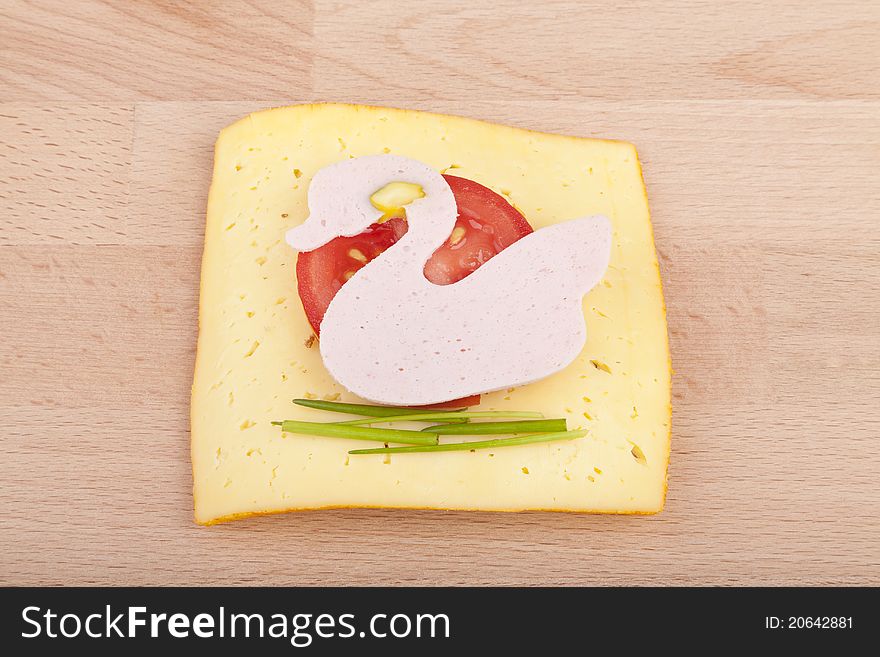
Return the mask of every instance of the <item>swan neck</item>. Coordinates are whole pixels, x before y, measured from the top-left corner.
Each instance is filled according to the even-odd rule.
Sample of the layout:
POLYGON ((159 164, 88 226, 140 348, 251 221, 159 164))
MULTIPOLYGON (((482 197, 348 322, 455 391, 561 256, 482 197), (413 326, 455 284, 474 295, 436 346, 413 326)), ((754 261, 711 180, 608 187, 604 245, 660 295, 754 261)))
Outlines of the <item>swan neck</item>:
POLYGON ((409 176, 405 182, 413 182, 422 186, 425 196, 412 202, 406 210, 407 231, 398 242, 386 251, 389 259, 399 267, 403 266, 422 271, 427 261, 451 234, 457 217, 457 208, 454 196, 445 180, 439 174, 432 172, 417 177, 409 176))

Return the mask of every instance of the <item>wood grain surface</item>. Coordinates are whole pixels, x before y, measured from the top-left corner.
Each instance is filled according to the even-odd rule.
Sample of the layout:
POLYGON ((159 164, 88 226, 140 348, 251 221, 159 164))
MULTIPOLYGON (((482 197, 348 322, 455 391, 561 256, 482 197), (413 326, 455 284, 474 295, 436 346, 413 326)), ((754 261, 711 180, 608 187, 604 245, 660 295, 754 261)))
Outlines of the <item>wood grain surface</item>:
POLYGON ((0 8, 0 432, 0 584, 880 584, 880 4, 870 0, 847 2, 585 2, 333 1, 192 3, 2 0, 0 8), (643 161, 665 286, 674 368, 674 426, 667 509, 656 517, 380 511, 329 511, 260 518, 209 528, 193 525, 187 406, 196 339, 197 283, 213 142, 220 128, 255 108, 319 100, 344 100, 453 113, 540 130, 631 140, 643 161))

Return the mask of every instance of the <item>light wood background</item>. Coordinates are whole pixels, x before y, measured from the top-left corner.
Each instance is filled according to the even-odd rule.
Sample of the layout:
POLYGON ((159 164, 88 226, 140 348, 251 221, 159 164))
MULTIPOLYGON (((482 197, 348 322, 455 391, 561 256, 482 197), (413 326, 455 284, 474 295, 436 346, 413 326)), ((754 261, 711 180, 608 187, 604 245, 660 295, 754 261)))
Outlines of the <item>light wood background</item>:
POLYGON ((0 0, 0 584, 880 584, 880 4, 871 0, 844 2, 587 2, 335 1, 193 3, 0 0), (192 523, 187 405, 196 338, 197 282, 213 141, 219 129, 252 109, 315 100, 342 100, 455 113, 544 131, 632 140, 643 161, 666 290, 674 368, 674 433, 667 509, 657 517, 373 511, 328 511, 253 519, 207 529, 192 523))

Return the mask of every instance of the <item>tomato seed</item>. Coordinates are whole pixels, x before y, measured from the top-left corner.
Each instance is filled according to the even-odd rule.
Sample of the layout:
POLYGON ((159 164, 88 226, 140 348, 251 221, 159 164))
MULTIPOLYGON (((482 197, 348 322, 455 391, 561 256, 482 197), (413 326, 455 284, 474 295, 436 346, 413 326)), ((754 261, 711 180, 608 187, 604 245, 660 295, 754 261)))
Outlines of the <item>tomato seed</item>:
POLYGON ((366 263, 367 259, 365 255, 358 249, 351 249, 348 253, 349 257, 358 261, 362 263, 366 263))

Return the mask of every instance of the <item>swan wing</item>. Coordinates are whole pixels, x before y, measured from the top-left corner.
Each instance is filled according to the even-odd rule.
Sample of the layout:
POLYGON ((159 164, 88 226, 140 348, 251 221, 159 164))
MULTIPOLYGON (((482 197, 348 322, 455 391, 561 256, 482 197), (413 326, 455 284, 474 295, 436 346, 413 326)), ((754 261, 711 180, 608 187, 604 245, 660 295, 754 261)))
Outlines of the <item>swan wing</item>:
POLYGON ((455 286, 485 289, 521 290, 525 294, 527 290, 539 290, 555 289, 568 293, 585 294, 601 280, 609 263, 611 243, 611 221, 603 215, 593 215, 563 222, 539 229, 508 246, 455 286))

